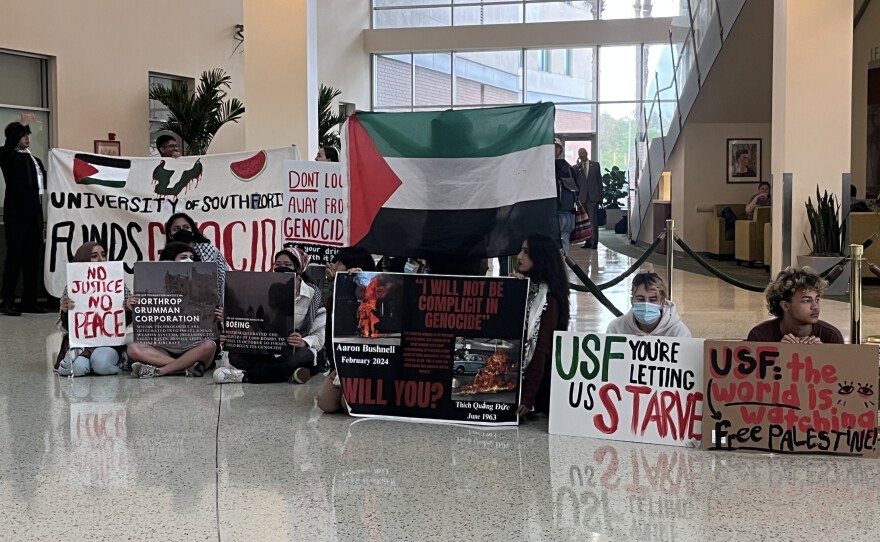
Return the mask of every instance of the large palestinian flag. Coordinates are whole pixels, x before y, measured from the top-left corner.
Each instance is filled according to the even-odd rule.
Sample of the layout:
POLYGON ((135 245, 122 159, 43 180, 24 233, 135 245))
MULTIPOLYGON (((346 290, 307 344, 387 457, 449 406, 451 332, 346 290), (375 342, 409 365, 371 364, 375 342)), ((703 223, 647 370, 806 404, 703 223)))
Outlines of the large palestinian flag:
POLYGON ((542 232, 554 237, 558 236, 554 159, 554 104, 544 104, 455 111, 403 113, 375 113, 361 112, 349 117, 343 130, 343 148, 347 154, 343 164, 343 176, 348 179, 350 190, 350 243, 384 255, 420 257, 443 254, 483 257, 510 255, 519 252, 523 239, 531 232, 542 232))

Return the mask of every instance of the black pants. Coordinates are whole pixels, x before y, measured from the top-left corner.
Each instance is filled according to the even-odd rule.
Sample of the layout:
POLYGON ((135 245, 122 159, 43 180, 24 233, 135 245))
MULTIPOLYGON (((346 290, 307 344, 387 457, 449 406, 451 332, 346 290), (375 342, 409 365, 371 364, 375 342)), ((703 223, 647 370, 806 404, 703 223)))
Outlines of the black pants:
POLYGON ((19 277, 23 273, 23 283, 22 306, 31 307, 36 305, 38 290, 40 252, 42 248, 42 218, 39 214, 30 216, 4 216, 5 233, 7 252, 4 268, 3 284, 1 293, 4 304, 15 304, 15 292, 19 277))
POLYGON ((309 368, 310 372, 315 373, 314 365, 315 357, 313 352, 306 347, 291 349, 285 349, 280 357, 269 354, 253 354, 229 353, 229 364, 238 369, 244 371, 248 382, 255 383, 275 383, 288 381, 295 370, 301 367, 309 368))
POLYGON ((588 200, 584 202, 584 206, 589 216, 592 228, 592 237, 586 242, 585 246, 591 246, 594 248, 598 248, 599 238, 599 230, 601 229, 599 225, 599 201, 590 201, 588 200))

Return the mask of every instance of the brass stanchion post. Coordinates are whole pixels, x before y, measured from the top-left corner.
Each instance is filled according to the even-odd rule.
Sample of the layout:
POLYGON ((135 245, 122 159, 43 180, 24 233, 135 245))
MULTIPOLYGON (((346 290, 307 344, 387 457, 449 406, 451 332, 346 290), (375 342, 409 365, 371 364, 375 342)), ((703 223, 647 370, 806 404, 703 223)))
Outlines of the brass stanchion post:
POLYGON ((862 270, 861 266, 863 258, 863 246, 858 244, 850 244, 851 266, 850 289, 850 307, 851 323, 850 330, 851 344, 861 344, 862 340, 862 270))
POLYGON ((668 294, 668 299, 671 301, 673 297, 673 275, 674 253, 674 248, 675 244, 674 239, 674 220, 668 219, 666 223, 666 278, 668 294))

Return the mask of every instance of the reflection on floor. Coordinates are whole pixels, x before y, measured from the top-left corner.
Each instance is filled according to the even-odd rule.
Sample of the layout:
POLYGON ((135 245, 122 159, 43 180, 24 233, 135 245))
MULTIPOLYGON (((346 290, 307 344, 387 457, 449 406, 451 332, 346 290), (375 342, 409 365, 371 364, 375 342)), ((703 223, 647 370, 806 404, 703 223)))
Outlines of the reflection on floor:
MULTIPOLYGON (((175 377, 140 381, 125 377, 60 378, 50 371, 59 340, 52 316, 0 317, 0 506, 4 511, 0 541, 86 540, 239 541, 481 540, 526 541, 591 540, 596 541, 873 540, 880 523, 877 460, 738 455, 547 435, 547 418, 540 418, 515 429, 493 431, 473 428, 354 419, 344 415, 321 415, 312 405, 321 377, 302 385, 213 385, 210 380, 175 377)), ((672 293, 694 335, 738 339, 766 314, 759 294, 739 291, 710 278, 679 271, 672 293)), ((581 264, 599 284, 617 276, 632 260, 612 252, 574 249, 581 264)), ((575 294, 575 328, 603 330, 612 316, 589 295, 575 294)), ((846 305, 824 301, 822 317, 848 332, 846 305)), ((605 292, 623 310, 628 304, 628 281, 605 292)), ((880 310, 868 308, 864 318, 867 333, 876 332, 880 310)))

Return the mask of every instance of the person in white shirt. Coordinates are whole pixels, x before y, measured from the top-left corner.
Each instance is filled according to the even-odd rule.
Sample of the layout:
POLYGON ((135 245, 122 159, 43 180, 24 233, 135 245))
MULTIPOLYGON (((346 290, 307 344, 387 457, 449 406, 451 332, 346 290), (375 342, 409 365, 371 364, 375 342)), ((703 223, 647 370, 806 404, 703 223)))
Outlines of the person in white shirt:
MULTIPOLYGON (((297 284, 294 300, 294 330, 287 336, 287 344, 280 355, 229 353, 229 367, 221 367, 215 370, 213 376, 214 381, 219 384, 240 382, 261 383, 289 382, 302 384, 308 381, 319 369, 317 365, 317 353, 324 347, 326 321, 327 317, 321 294, 315 287, 300 279, 297 284)), ((308 267, 309 257, 298 248, 285 248, 275 255, 274 268, 275 272, 301 273, 308 267)))
POLYGON ((631 288, 632 296, 631 300, 632 306, 628 312, 612 321, 607 328, 606 333, 614 334, 645 335, 675 337, 692 337, 691 333, 680 317, 673 302, 668 299, 666 282, 657 274, 652 272, 644 272, 636 275, 633 280, 631 288))

